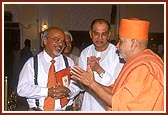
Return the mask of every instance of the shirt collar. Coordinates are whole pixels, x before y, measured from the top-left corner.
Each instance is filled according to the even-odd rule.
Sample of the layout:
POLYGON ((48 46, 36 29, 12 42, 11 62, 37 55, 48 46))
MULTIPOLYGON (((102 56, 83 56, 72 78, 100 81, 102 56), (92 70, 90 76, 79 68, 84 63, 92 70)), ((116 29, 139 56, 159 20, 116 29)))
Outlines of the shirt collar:
MULTIPOLYGON (((43 55, 46 62, 49 63, 52 59, 53 58, 49 56, 45 50, 43 50, 43 55)), ((54 60, 58 60, 58 58, 62 55, 55 57, 54 60)))

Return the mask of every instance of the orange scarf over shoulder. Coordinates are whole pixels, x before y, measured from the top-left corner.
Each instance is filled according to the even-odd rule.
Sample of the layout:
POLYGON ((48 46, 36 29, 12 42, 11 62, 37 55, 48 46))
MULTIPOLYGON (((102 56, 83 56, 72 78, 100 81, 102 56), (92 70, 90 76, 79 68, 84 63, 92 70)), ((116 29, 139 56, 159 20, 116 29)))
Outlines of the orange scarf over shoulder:
POLYGON ((151 51, 151 50, 147 49, 133 57, 127 61, 113 86, 112 93, 112 108, 107 107, 107 110, 118 111, 163 111, 164 107, 164 74, 163 76, 164 70, 163 61, 155 54, 151 51))

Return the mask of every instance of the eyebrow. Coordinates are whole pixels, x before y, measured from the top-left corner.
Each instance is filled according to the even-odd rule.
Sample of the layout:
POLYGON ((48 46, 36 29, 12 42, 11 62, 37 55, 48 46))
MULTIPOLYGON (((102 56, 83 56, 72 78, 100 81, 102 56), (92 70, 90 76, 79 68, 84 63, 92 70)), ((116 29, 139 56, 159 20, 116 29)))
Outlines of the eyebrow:
MULTIPOLYGON (((104 31, 106 32, 101 32, 104 33, 108 33, 110 31, 104 31)), ((96 33, 100 33, 99 32, 91 30, 96 33)))

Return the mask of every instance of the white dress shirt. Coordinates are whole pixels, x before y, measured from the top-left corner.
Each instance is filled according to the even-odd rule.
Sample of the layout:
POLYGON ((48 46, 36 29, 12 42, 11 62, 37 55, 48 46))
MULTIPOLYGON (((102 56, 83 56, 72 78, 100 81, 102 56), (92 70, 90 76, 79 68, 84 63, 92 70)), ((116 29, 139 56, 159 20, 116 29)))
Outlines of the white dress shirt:
MULTIPOLYGON (((115 46, 111 44, 109 44, 108 48, 104 51, 103 52, 99 52, 95 50, 95 46, 92 44, 84 49, 81 53, 78 64, 79 66, 80 67, 86 70, 87 66, 87 57, 94 56, 99 57, 101 58, 99 62, 100 66, 105 70, 105 72, 101 78, 98 73, 94 71, 94 77, 97 82, 103 85, 108 86, 112 84, 113 84, 117 77, 123 66, 123 64, 119 63, 119 58, 117 54, 116 55, 116 50, 117 50, 115 46)), ((106 104, 91 90, 89 88, 85 87, 85 92, 84 94, 82 106, 81 110, 84 111, 105 111, 106 104)), ((98 88, 97 90, 99 90, 98 88)))
MULTIPOLYGON (((38 85, 35 85, 34 82, 34 67, 33 57, 29 58, 29 59, 25 64, 22 69, 20 73, 19 78, 17 89, 17 92, 19 96, 26 97, 30 108, 36 107, 35 100, 35 99, 39 99, 39 107, 43 110, 44 103, 44 99, 47 97, 48 93, 47 83, 48 81, 48 71, 51 64, 51 62, 50 62, 52 59, 44 50, 37 55, 38 57, 38 78, 37 76, 38 85)), ((63 69, 66 68, 64 60, 62 55, 59 56, 54 58, 55 62, 56 61, 54 65, 55 65, 55 70, 58 71, 63 69)), ((72 98, 78 94, 79 92, 78 86, 76 86, 73 82, 75 82, 71 80, 71 82, 69 86, 69 88, 71 91, 71 99, 67 105, 71 105, 73 102, 72 98)), ((60 99, 56 99, 55 102, 55 110, 65 110, 65 107, 61 108, 60 103, 60 99)), ((69 66, 73 66, 74 64, 75 63, 71 59, 67 57, 68 59, 69 66)))

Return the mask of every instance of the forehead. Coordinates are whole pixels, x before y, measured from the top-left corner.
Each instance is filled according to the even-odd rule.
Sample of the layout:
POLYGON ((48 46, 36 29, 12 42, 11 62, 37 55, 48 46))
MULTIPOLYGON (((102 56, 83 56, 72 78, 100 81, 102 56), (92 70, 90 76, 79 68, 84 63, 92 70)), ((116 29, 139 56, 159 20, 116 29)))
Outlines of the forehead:
POLYGON ((63 37, 64 39, 64 35, 65 36, 63 31, 59 29, 53 29, 49 30, 49 36, 57 37, 61 37, 62 38, 63 37))
POLYGON ((92 30, 95 31, 99 31, 102 32, 100 31, 107 32, 108 30, 108 26, 105 22, 101 23, 98 22, 94 24, 92 30))
POLYGON ((108 24, 106 22, 102 21, 98 21, 93 24, 93 28, 97 26, 104 26, 108 27, 108 24))
POLYGON ((71 39, 69 35, 65 35, 65 40, 67 41, 71 41, 71 39))
POLYGON ((119 38, 119 40, 123 43, 130 43, 131 41, 131 39, 129 38, 121 38, 123 37, 119 38))
POLYGON ((92 31, 95 32, 108 32, 108 27, 104 24, 97 24, 93 26, 92 31))

